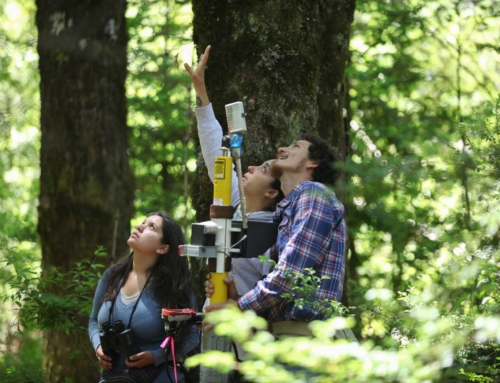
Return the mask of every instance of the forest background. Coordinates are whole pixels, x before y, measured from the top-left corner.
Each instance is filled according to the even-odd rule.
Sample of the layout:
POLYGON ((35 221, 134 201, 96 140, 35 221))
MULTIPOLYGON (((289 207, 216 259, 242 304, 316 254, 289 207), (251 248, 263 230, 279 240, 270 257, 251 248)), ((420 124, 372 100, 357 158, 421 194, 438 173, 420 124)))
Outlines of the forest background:
MULTIPOLYGON (((356 323, 354 329, 366 350, 364 369, 381 381, 497 381, 500 377, 499 353, 500 323, 497 318, 499 305, 500 175, 500 5, 495 1, 357 1, 350 39, 350 55, 345 74, 346 97, 344 105, 348 112, 349 154, 344 165, 348 182, 335 188, 346 206, 349 230, 348 297, 356 323), (392 351, 392 368, 375 356, 375 351, 392 351), (404 369, 410 378, 400 375, 404 369)), ((105 263, 103 253, 111 249, 96 249, 95 256, 77 263, 71 273, 76 291, 64 290, 65 297, 40 293, 66 279, 67 275, 55 272, 41 279, 41 247, 37 230, 40 187, 40 100, 35 5, 29 2, 0 0, 0 263, 0 293, 3 299, 0 317, 0 377, 2 382, 45 381, 42 365, 43 331, 56 325, 76 336, 80 327, 71 320, 88 311, 94 281, 105 263), (59 308, 61 312, 42 313, 39 302, 59 308)), ((190 1, 136 1, 129 1, 126 14, 128 26, 127 124, 130 130, 128 154, 135 181, 133 226, 147 213, 161 207, 182 223, 187 233, 196 213, 190 201, 190 188, 197 174, 197 151, 192 126, 193 93, 182 63, 198 61, 192 38, 192 11, 190 1)), ((73 358, 88 357, 77 346, 73 358)))

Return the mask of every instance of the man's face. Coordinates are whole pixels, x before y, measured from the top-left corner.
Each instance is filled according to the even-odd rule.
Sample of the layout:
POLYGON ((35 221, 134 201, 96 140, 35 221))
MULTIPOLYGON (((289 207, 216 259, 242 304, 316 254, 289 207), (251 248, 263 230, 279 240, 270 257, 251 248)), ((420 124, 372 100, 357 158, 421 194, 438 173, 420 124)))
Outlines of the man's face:
POLYGON ((270 185, 273 180, 270 169, 273 162, 276 162, 276 160, 270 160, 265 162, 259 166, 248 166, 248 172, 243 175, 243 184, 245 195, 248 198, 254 196, 261 198, 265 195, 266 191, 272 187, 270 185))
POLYGON ((282 147, 278 149, 277 160, 272 165, 272 172, 274 177, 278 178, 285 172, 299 173, 306 170, 306 165, 310 162, 309 155, 309 150, 310 142, 303 140, 293 142, 289 147, 282 147))

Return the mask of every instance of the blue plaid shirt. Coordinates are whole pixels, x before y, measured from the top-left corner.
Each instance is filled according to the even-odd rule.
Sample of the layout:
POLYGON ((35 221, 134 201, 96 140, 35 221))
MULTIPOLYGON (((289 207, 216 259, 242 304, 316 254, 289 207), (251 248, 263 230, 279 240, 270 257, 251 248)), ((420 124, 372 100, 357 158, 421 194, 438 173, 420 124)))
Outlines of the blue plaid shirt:
POLYGON ((278 263, 272 272, 265 278, 257 283, 256 287, 240 298, 238 303, 241 310, 252 310, 266 317, 269 322, 287 321, 294 320, 307 322, 318 319, 326 318, 307 305, 301 309, 280 296, 284 293, 292 293, 290 282, 284 275, 285 270, 305 274, 304 269, 309 268, 314 270, 319 278, 325 276, 329 279, 323 279, 318 290, 313 297, 314 301, 325 300, 340 300, 342 296, 343 284, 345 272, 345 242, 346 232, 343 206, 332 191, 320 183, 309 181, 304 181, 294 188, 279 204, 274 216, 275 222, 280 222, 276 246, 279 256, 278 263))

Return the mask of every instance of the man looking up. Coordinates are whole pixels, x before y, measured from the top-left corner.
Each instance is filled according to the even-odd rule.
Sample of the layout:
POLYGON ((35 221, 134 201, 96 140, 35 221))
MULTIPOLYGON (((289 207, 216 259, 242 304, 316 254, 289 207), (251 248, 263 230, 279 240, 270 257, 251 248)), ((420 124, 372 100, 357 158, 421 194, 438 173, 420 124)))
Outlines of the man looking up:
MULTIPOLYGON (((325 314, 317 311, 307 304, 300 308, 282 296, 285 293, 293 294, 291 283, 285 272, 307 274, 307 269, 312 269, 321 280, 319 288, 312 294, 311 301, 335 300, 341 301, 345 268, 345 237, 344 208, 333 192, 324 184, 334 184, 337 177, 333 164, 335 160, 333 149, 317 135, 305 133, 288 147, 279 148, 277 158, 271 165, 272 175, 280 179, 285 198, 278 204, 274 217, 275 222, 280 222, 276 246, 278 260, 275 268, 250 291, 238 299, 238 306, 243 310, 252 310, 266 317, 270 323, 289 321, 286 331, 294 333, 295 329, 290 329, 290 324, 326 319, 325 314)), ((206 312, 220 309, 224 304, 218 304, 206 307, 206 312)))

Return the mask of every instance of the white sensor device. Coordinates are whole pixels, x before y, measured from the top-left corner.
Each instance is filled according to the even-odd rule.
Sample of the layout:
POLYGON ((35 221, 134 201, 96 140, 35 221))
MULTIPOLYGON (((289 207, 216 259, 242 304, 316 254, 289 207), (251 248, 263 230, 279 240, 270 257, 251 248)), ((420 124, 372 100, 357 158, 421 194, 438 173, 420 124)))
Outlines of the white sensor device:
POLYGON ((241 134, 245 133, 247 130, 245 117, 246 117, 242 101, 229 104, 225 105, 226 115, 228 126, 229 133, 232 134, 236 133, 241 134))

